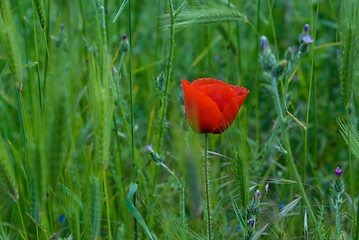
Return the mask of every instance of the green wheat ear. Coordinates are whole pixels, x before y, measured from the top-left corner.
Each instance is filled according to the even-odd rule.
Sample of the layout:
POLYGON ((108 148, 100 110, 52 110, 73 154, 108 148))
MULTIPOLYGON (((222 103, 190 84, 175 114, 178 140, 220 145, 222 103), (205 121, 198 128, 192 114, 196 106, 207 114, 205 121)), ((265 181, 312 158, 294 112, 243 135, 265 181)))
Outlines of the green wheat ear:
POLYGON ((340 37, 343 42, 340 49, 340 80, 341 90, 345 104, 348 108, 351 98, 353 85, 353 81, 356 77, 358 58, 358 48, 359 26, 359 7, 356 0, 346 0, 342 2, 341 8, 340 37))
POLYGON ((93 239, 96 239, 99 233, 100 226, 101 212, 101 194, 99 180, 97 177, 92 177, 91 175, 90 180, 90 196, 89 194, 90 202, 90 227, 91 235, 93 239))
POLYGON ((109 72, 104 69, 108 68, 103 68, 104 73, 100 74, 101 70, 99 66, 96 65, 94 57, 90 55, 89 57, 90 61, 89 67, 90 73, 90 80, 89 91, 90 89, 89 99, 95 138, 96 152, 98 163, 101 163, 106 170, 109 160, 110 154, 109 150, 110 146, 112 126, 112 117, 114 106, 114 104, 109 85, 109 72))
POLYGON ((201 24, 199 25, 208 24, 216 24, 233 21, 236 22, 248 22, 248 19, 241 13, 229 7, 218 4, 214 4, 210 3, 206 7, 200 6, 193 6, 186 9, 182 11, 176 17, 175 28, 182 28, 194 25, 201 24))
POLYGON ((37 11, 38 16, 39 18, 40 24, 43 29, 45 28, 45 16, 43 7, 42 2, 42 0, 36 0, 35 3, 37 11))
POLYGON ((2 0, 0 4, 0 42, 5 48, 4 54, 7 59, 9 68, 12 74, 17 86, 20 87, 22 80, 22 69, 21 62, 22 64, 21 56, 18 43, 12 18, 12 10, 10 6, 9 0, 2 0))
POLYGON ((13 201, 17 201, 18 197, 18 187, 16 179, 15 174, 14 168, 11 162, 9 157, 1 134, 0 135, 0 183, 3 187, 4 190, 9 193, 9 195, 15 200, 13 201))

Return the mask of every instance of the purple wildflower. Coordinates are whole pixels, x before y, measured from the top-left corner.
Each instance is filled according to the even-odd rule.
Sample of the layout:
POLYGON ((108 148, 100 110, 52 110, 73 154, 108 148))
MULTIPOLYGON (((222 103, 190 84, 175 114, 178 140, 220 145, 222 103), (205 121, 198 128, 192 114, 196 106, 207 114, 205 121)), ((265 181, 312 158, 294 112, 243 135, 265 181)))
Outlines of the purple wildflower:
POLYGON ((338 167, 337 167, 335 171, 335 174, 339 179, 342 175, 343 171, 338 167))
POLYGON ((267 53, 270 51, 270 48, 268 40, 265 36, 262 36, 261 39, 261 46, 262 52, 267 53))
POLYGON ((62 31, 63 29, 64 31, 65 26, 64 23, 61 23, 60 27, 62 31))
POLYGON ((124 34, 122 38, 123 41, 126 41, 128 38, 126 34, 124 34))
POLYGON ((309 31, 309 24, 305 24, 303 30, 306 35, 309 31))
POLYGON ((254 201, 260 200, 261 192, 258 190, 257 190, 254 195, 254 201))
POLYGON ((310 44, 314 42, 314 39, 310 38, 312 37, 308 35, 304 35, 302 38, 303 42, 307 43, 305 44, 310 44))
POLYGON ((146 144, 146 149, 149 151, 153 151, 152 148, 152 144, 151 143, 147 145, 146 144))
POLYGON ((252 219, 251 218, 248 222, 248 226, 252 228, 253 228, 254 224, 254 220, 252 219))

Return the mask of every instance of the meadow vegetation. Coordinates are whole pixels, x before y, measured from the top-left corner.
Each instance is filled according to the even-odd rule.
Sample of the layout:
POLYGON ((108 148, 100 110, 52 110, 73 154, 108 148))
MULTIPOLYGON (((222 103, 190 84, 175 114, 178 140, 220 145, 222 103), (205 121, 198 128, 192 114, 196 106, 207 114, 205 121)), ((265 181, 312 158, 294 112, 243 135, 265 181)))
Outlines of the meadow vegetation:
POLYGON ((181 240, 208 239, 359 239, 359 166, 359 96, 357 92, 359 85, 359 3, 355 0, 216 0, 54 0, 0 0, 0 239, 177 239, 181 240), (198 133, 188 123, 184 108, 185 97, 181 80, 193 81, 202 78, 215 78, 232 85, 245 87, 249 92, 231 126, 221 134, 198 133))

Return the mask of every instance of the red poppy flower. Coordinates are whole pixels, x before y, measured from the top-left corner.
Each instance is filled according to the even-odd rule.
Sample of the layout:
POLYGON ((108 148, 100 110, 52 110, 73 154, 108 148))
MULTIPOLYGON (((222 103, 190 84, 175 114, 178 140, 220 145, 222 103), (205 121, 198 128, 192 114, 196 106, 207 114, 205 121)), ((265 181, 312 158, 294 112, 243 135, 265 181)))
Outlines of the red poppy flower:
POLYGON ((211 133, 218 134, 223 132, 231 125, 239 110, 249 91, 243 87, 230 85, 222 81, 210 78, 201 78, 203 79, 198 79, 191 83, 184 79, 181 80, 184 93, 185 110, 188 121, 193 130, 200 133, 211 133))

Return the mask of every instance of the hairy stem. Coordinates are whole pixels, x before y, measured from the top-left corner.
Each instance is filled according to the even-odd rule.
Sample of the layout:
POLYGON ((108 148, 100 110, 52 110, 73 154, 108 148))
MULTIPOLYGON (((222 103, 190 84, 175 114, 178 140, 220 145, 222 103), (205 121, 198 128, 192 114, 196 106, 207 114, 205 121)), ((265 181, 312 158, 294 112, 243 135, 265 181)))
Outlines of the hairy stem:
POLYGON ((212 239, 212 227, 211 208, 209 188, 210 181, 209 176, 209 171, 208 152, 208 133, 205 133, 205 137, 204 154, 203 162, 204 168, 204 177, 205 191, 206 199, 207 219, 207 239, 210 240, 212 239))

